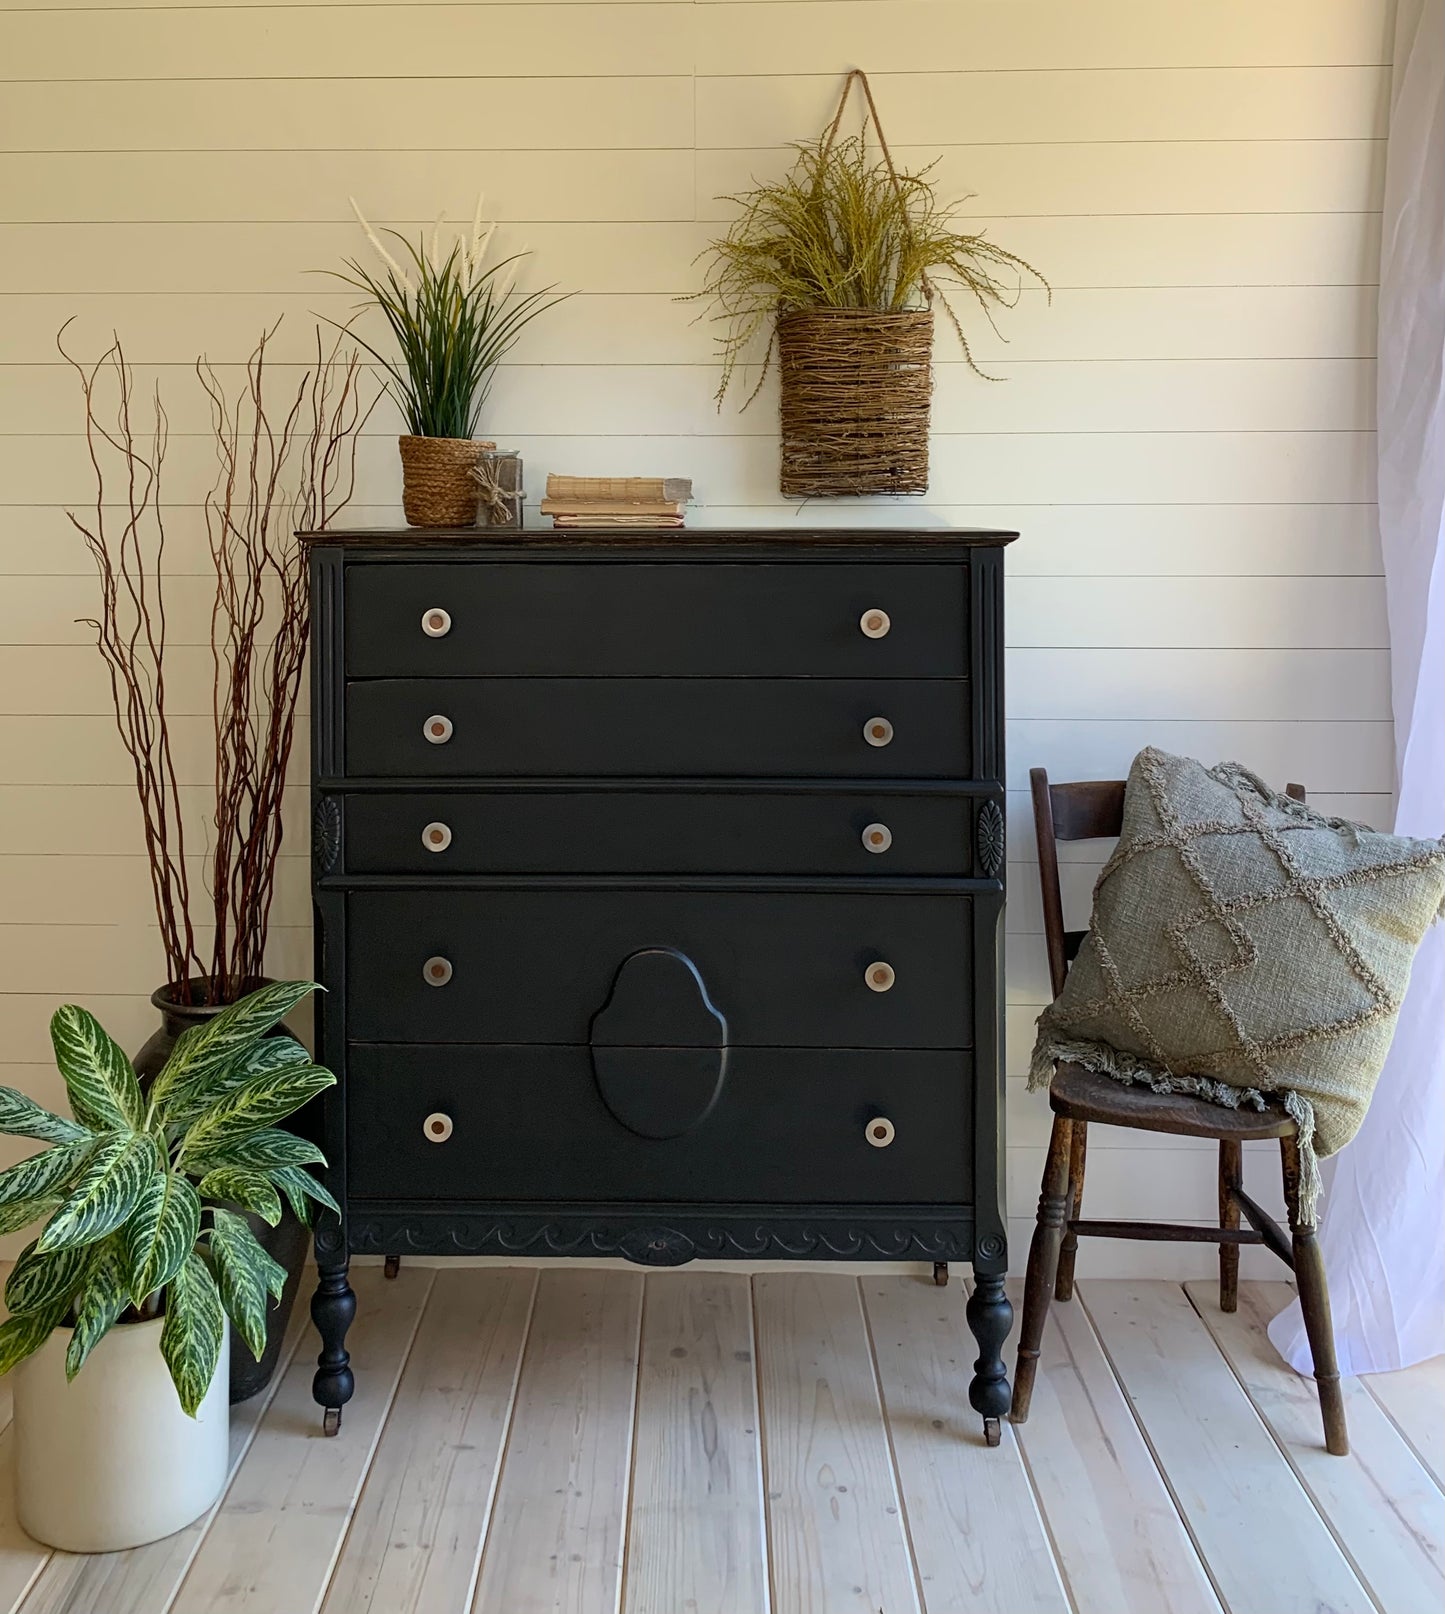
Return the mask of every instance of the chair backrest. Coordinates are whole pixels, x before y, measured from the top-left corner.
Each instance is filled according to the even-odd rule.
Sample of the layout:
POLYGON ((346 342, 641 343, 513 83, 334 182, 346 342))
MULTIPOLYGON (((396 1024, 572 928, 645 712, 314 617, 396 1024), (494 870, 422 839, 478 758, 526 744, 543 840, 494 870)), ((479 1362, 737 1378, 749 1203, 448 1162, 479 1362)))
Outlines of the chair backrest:
MULTIPOLYGON (((1066 931, 1064 927, 1057 850, 1057 842, 1118 837, 1121 832, 1126 781, 1085 781, 1051 785, 1045 769, 1035 768, 1029 772, 1036 833, 1045 936, 1052 992, 1056 998, 1062 990, 1068 969, 1087 935, 1087 930, 1066 931)), ((1290 782, 1285 793, 1302 803, 1307 797, 1303 786, 1290 782)))

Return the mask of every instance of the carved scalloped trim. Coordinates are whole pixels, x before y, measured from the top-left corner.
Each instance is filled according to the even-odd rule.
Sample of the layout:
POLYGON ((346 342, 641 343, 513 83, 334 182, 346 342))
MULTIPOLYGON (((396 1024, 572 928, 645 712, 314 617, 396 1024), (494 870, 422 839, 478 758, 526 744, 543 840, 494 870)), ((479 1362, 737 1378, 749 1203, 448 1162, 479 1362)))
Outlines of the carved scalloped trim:
POLYGON ((686 1229, 660 1224, 457 1217, 434 1221, 401 1216, 351 1218, 350 1245, 358 1253, 618 1255, 643 1265, 672 1266, 697 1258, 951 1260, 969 1259, 971 1239, 968 1225, 817 1223, 807 1221, 715 1224, 686 1229))

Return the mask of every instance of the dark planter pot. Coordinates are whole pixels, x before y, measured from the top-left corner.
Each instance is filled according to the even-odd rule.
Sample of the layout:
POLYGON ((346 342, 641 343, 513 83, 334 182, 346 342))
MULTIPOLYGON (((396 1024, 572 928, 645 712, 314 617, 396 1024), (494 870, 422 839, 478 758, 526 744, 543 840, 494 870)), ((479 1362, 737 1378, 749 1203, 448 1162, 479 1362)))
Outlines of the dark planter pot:
MULTIPOLYGON (((245 1213, 254 1235, 288 1274, 280 1303, 268 1316, 267 1345, 259 1363, 241 1341, 235 1339, 230 1355, 230 1403, 237 1404, 259 1393, 272 1379, 311 1247, 311 1233, 287 1208, 275 1229, 255 1214, 245 1213)), ((178 1001, 168 985, 152 993, 151 1001, 162 1016, 162 1025, 147 1041, 132 1062, 143 1087, 159 1072, 183 1032, 212 1018, 225 1005, 178 1001)), ((288 1122, 290 1129, 304 1136, 313 1136, 315 1122, 309 1105, 288 1122)), ((203 983, 195 979, 184 984, 188 999, 199 1000, 203 983)), ((253 989, 267 983, 259 980, 250 984, 253 989)))

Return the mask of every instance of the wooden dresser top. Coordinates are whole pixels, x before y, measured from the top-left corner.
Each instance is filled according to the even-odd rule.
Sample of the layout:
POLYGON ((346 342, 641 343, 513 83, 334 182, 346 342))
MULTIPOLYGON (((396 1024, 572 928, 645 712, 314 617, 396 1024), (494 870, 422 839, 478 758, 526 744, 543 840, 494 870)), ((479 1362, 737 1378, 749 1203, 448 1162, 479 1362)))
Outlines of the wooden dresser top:
POLYGON ((901 558, 949 559, 973 548, 995 548, 1017 539, 1017 531, 961 528, 726 528, 559 530, 540 527, 505 533, 485 529, 339 528, 299 534, 302 542, 313 547, 340 548, 395 560, 443 553, 450 559, 522 560, 529 558, 637 559, 764 558, 786 554, 871 551, 901 558))

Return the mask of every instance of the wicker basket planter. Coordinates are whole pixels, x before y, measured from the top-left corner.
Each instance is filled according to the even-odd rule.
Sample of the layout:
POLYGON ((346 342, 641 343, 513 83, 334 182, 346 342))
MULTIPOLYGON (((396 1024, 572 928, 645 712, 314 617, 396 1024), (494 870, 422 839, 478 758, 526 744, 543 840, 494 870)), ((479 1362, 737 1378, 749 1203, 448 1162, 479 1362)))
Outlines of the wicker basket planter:
POLYGON ((477 520, 477 485, 472 475, 483 451, 496 448, 490 441, 412 436, 400 436, 399 445, 403 469, 403 507, 409 526, 431 528, 471 527, 477 520))
POLYGON ((781 492, 795 497, 879 494, 921 494, 927 492, 933 314, 927 310, 887 313, 861 309, 815 308, 781 316, 777 329, 781 385, 781 492))

